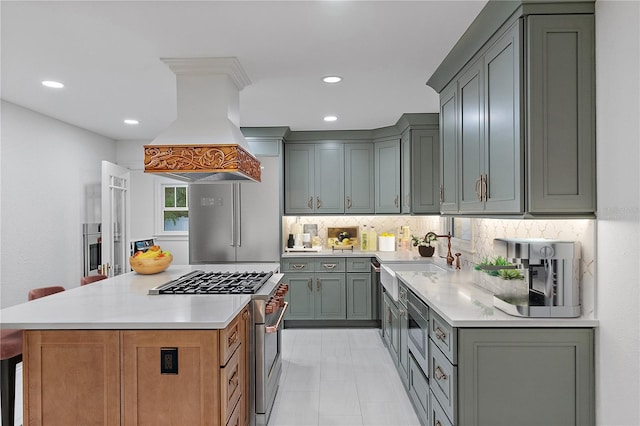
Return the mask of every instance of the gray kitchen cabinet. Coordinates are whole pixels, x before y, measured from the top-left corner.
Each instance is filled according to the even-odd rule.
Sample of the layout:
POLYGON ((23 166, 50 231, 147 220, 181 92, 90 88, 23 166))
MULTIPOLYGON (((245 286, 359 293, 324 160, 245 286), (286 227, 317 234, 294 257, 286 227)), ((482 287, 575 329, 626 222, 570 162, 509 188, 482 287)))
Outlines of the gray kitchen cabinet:
POLYGON ((400 304, 398 304, 399 313, 398 326, 398 361, 397 368, 401 378, 406 388, 408 388, 409 368, 409 360, 408 335, 408 320, 407 309, 400 304))
POLYGON ((285 214, 333 214, 344 213, 344 149, 342 144, 336 143, 324 143, 320 144, 285 144, 285 214))
POLYGON ((345 273, 316 273, 315 278, 316 293, 315 296, 315 319, 346 319, 346 296, 345 273))
POLYGON ((458 148, 457 144, 458 124, 458 93, 457 81, 456 80, 440 94, 440 188, 439 194, 440 202, 440 211, 443 213, 458 212, 458 148))
POLYGON ((347 281, 347 297, 346 301, 347 309, 347 319, 358 319, 367 320, 372 319, 372 308, 373 304, 372 299, 372 294, 371 275, 367 273, 347 273, 346 277, 347 281))
POLYGON ((593 330, 589 329, 480 329, 465 328, 459 329, 458 398, 458 425, 594 425, 594 353, 593 330))
POLYGON ((439 213, 439 199, 438 195, 439 179, 439 139, 437 130, 414 129, 408 128, 401 134, 401 186, 402 190, 401 205, 401 213, 411 213, 418 214, 439 213))
POLYGON ((348 214, 373 214, 375 210, 374 171, 374 153, 373 144, 369 143, 349 143, 344 145, 344 169, 345 175, 344 198, 344 212, 348 214))
POLYGON ((373 287, 370 269, 371 258, 347 257, 325 257, 321 258, 307 257, 286 257, 281 260, 281 270, 285 275, 283 281, 289 284, 289 291, 286 296, 289 306, 285 320, 365 320, 370 321, 375 319, 377 300, 373 299, 378 290, 373 287))
POLYGON ((400 182, 401 178, 400 159, 400 139, 393 139, 391 140, 374 142, 375 180, 375 213, 393 214, 401 213, 400 196, 400 182))
POLYGON ((595 164, 594 7, 592 1, 555 3, 530 1, 500 2, 490 1, 427 83, 440 93, 442 167, 440 192, 441 212, 469 214, 514 214, 532 216, 570 215, 591 216, 595 213, 595 164), (449 197, 454 175, 457 179, 457 204, 449 197), (455 157, 452 140, 457 140, 455 157))
POLYGON ((283 282, 289 284, 289 290, 285 296, 289 304, 286 314, 286 319, 295 320, 300 320, 313 319, 315 315, 314 283, 314 273, 303 272, 305 273, 284 273, 283 282))
POLYGON ((386 321, 384 339, 392 359, 395 366, 398 362, 400 339, 399 335, 400 327, 400 319, 398 307, 394 301, 385 294, 383 303, 384 311, 383 321, 386 321))

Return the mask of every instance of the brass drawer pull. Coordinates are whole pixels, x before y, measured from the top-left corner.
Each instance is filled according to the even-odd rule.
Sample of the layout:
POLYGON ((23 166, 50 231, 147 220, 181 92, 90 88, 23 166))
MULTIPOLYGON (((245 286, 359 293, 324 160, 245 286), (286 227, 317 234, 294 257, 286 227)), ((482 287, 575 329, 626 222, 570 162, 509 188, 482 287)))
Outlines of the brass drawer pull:
POLYGON ((346 199, 346 205, 347 209, 350 209, 352 206, 352 201, 350 196, 347 196, 346 199))
POLYGON ((322 264, 322 266, 323 268, 332 270, 336 268, 337 264, 330 264, 324 263, 326 264, 322 264))
POLYGON ((311 209, 313 208, 313 197, 311 196, 307 204, 308 208, 311 209))
POLYGON ((317 197, 316 202, 316 208, 319 209, 322 207, 322 203, 319 197, 317 197))
POLYGON ((238 332, 236 329, 228 338, 228 345, 229 347, 234 345, 236 342, 238 338, 238 332))
POLYGON ((447 335, 443 330, 438 327, 437 326, 435 330, 436 338, 442 341, 445 341, 447 336, 447 335))
POLYGON ((308 280, 308 287, 310 292, 312 292, 313 291, 312 280, 310 277, 308 280))
POLYGON ((306 264, 291 264, 290 266, 294 269, 301 270, 299 269, 304 269, 306 266, 306 264))
POLYGON ((435 371, 434 371, 436 379, 439 380, 447 380, 447 375, 443 372, 439 366, 437 367, 436 367, 435 371))

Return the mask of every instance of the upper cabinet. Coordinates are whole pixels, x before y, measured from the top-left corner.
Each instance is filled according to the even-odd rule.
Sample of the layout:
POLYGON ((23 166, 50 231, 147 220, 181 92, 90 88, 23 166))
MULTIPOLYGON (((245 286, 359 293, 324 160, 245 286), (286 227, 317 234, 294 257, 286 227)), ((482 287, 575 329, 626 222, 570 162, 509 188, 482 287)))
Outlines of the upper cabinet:
POLYGON ((593 1, 567 3, 533 2, 502 2, 490 1, 428 82, 440 95, 440 211, 444 213, 533 215, 593 215, 595 211, 594 30, 593 1))
POLYGON ((439 214, 439 147, 438 114, 404 114, 395 126, 372 130, 288 132, 284 152, 284 213, 290 215, 313 214, 418 214, 439 214))
POLYGON ((344 213, 344 149, 343 144, 335 143, 325 144, 285 144, 285 212, 293 214, 339 214, 344 213))

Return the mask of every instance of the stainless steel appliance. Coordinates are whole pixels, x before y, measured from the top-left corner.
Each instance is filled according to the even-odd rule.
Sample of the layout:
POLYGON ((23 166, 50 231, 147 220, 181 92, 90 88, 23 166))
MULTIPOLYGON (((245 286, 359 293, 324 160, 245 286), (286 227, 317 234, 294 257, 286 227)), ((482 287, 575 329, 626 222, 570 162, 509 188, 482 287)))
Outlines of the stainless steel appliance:
POLYGON ((102 246, 101 229, 101 223, 85 223, 83 226, 83 276, 97 275, 101 274, 102 246))
POLYGON ((575 242, 540 239, 494 239, 494 253, 504 257, 514 265, 508 268, 520 270, 528 287, 528 294, 518 296, 499 294, 494 294, 494 306, 512 315, 527 317, 578 317, 581 313, 579 290, 579 271, 581 252, 580 242, 575 242))
POLYGON ((429 362, 428 345, 429 334, 428 307, 411 291, 401 287, 400 292, 405 292, 405 296, 401 294, 401 298, 406 300, 408 323, 408 343, 409 351, 426 376, 428 377, 429 373, 429 362))
POLYGON ((280 283, 284 275, 279 273, 267 272, 235 272, 231 273, 207 272, 196 270, 174 280, 149 290, 149 294, 158 295, 192 294, 197 295, 236 294, 251 294, 250 319, 250 369, 249 373, 250 383, 250 425, 265 426, 269 419, 278 389, 282 368, 281 324, 288 305, 285 301, 288 285, 280 283))
POLYGON ((277 194, 279 194, 279 159, 275 157, 261 157, 262 169, 262 183, 202 184, 190 184, 189 189, 189 264, 196 264, 230 262, 279 262, 281 249, 281 226, 280 205, 277 194))

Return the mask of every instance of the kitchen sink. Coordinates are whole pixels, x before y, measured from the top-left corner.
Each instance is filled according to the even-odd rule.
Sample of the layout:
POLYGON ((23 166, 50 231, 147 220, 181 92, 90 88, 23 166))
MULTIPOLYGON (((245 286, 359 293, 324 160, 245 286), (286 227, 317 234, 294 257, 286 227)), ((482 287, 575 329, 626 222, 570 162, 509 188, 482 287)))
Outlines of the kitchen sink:
POLYGON ((398 280, 396 276, 396 272, 407 271, 445 272, 446 269, 432 263, 405 262, 403 263, 385 263, 380 265, 380 282, 388 294, 394 301, 398 300, 399 287, 398 280))

